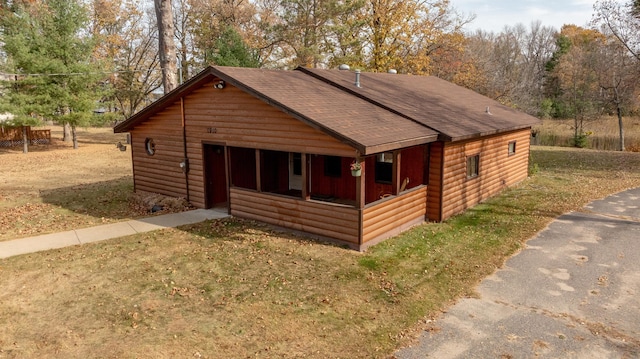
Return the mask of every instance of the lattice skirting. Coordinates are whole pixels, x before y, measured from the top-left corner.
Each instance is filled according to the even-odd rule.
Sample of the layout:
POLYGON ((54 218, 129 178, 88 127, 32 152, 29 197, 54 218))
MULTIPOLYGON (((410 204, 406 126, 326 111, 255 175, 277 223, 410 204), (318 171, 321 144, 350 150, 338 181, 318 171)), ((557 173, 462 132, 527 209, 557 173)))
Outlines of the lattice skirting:
MULTIPOLYGON (((23 144, 23 140, 0 140, 0 147, 13 147, 22 146, 23 144)), ((50 139, 45 138, 42 138, 38 139, 33 139, 29 142, 33 145, 44 144, 50 144, 50 139)))

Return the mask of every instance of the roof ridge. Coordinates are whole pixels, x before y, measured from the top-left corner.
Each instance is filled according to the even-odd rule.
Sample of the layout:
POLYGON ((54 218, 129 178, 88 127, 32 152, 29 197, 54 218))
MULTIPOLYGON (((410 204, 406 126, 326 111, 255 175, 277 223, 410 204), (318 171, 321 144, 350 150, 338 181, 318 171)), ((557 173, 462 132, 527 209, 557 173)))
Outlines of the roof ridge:
POLYGON ((337 83, 307 68, 300 66, 298 66, 295 70, 322 81, 339 89, 350 94, 366 101, 385 110, 407 119, 426 128, 438 133, 439 140, 448 141, 452 141, 451 137, 432 127, 427 125, 404 113, 371 98, 363 94, 357 92, 350 88, 337 83))

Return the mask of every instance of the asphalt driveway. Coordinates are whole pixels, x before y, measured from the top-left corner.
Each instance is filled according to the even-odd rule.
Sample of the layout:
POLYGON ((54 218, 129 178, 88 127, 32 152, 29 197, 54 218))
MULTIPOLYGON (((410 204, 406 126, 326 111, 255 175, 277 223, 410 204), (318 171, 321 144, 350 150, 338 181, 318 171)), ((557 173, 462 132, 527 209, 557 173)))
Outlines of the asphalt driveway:
POLYGON ((506 262, 504 267, 483 281, 477 289, 478 297, 462 299, 438 320, 428 323, 430 327, 412 347, 405 348, 395 353, 398 359, 421 358, 505 358, 640 358, 640 187, 591 203, 582 210, 561 216, 535 238, 527 242, 524 249, 506 262))

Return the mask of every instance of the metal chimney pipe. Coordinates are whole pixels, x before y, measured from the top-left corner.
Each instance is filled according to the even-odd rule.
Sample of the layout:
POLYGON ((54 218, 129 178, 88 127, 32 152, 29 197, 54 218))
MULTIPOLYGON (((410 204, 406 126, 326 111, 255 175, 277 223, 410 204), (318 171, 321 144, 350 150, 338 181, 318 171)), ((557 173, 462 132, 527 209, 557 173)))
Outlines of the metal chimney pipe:
POLYGON ((360 77, 361 71, 358 69, 356 69, 355 72, 355 86, 359 88, 361 87, 360 81, 360 77))

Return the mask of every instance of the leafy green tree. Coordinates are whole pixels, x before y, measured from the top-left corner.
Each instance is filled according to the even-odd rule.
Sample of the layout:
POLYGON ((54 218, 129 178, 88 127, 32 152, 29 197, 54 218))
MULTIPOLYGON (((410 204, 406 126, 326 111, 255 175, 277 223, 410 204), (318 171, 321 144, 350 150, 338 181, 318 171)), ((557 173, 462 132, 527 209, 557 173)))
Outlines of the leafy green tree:
POLYGON ((603 99, 597 71, 600 49, 606 44, 606 37, 601 33, 595 30, 582 28, 574 25, 565 25, 560 32, 569 39, 571 44, 567 52, 560 57, 552 72, 552 76, 556 77, 558 82, 560 95, 557 99, 565 108, 566 114, 574 119, 574 146, 579 147, 585 147, 588 134, 584 130, 585 122, 596 120, 603 114, 603 99))
POLYGON ((337 14, 338 1, 334 0, 284 0, 279 2, 279 20, 272 28, 274 35, 279 41, 288 64, 293 67, 298 66, 317 67, 326 61, 325 50, 330 27, 337 14))
POLYGON ((4 13, 0 22, 5 52, 10 66, 9 72, 16 74, 15 80, 5 85, 5 93, 0 101, 5 109, 14 114, 16 123, 25 124, 38 123, 40 119, 46 118, 71 127, 74 148, 78 148, 76 127, 89 124, 100 93, 99 83, 101 79, 98 64, 92 61, 92 56, 94 45, 91 35, 86 31, 88 21, 87 10, 79 0, 45 0, 28 5, 20 3, 4 13))
POLYGON ((232 26, 227 26, 220 35, 215 44, 216 48, 209 57, 211 58, 216 65, 224 66, 256 68, 260 66, 260 61, 257 52, 250 48, 244 41, 239 33, 232 26))
MULTIPOLYGON (((182 53, 187 51, 187 56, 183 58, 183 68, 186 61, 193 72, 205 67, 215 61, 212 57, 216 52, 218 42, 230 34, 222 35, 231 27, 237 32, 248 49, 252 49, 260 53, 259 57, 261 61, 269 57, 275 48, 275 41, 267 37, 265 31, 272 25, 275 18, 271 9, 272 4, 263 4, 262 0, 249 1, 241 0, 180 0, 182 14, 175 13, 177 17, 183 20, 175 27, 179 29, 177 38, 184 43, 180 45, 182 53), (265 6, 258 15, 258 6, 265 6)), ((276 55, 273 60, 277 62, 276 55)), ((264 0, 268 3, 272 0, 264 0)))
POLYGON ((556 49, 553 53, 551 58, 545 65, 545 70, 547 74, 545 86, 546 97, 550 104, 543 114, 555 118, 563 118, 568 116, 567 110, 565 104, 561 101, 562 91, 559 78, 556 74, 556 67, 558 67, 561 58, 568 53, 571 46, 571 41, 569 37, 561 32, 556 34, 555 46, 556 44, 556 49))

